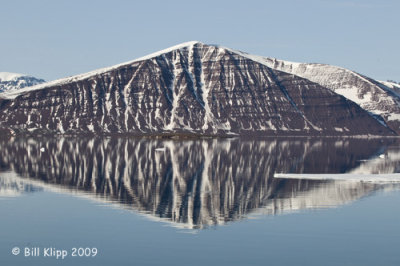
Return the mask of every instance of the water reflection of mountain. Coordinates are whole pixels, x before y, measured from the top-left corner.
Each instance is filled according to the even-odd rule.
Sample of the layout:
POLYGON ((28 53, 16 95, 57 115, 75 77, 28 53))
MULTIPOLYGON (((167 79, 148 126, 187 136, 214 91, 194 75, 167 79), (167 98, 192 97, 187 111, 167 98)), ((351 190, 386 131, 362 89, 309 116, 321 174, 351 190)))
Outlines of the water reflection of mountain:
POLYGON ((387 150, 389 144, 376 140, 336 140, 332 139, 318 140, 289 140, 279 139, 246 141, 237 139, 176 141, 172 140, 143 140, 123 138, 37 139, 19 139, 0 141, 0 167, 2 171, 11 170, 23 177, 75 190, 84 191, 108 200, 116 201, 126 207, 157 217, 164 218, 189 228, 198 228, 240 219, 251 212, 258 211, 273 214, 300 209, 339 205, 364 196, 379 189, 396 186, 390 185, 356 182, 342 182, 310 180, 293 180, 272 178, 275 172, 342 173, 362 166, 362 160, 376 156, 387 150))
POLYGON ((34 186, 30 184, 28 184, 22 180, 15 178, 15 173, 7 173, 5 174, 0 174, 0 198, 9 197, 16 197, 26 193, 37 192, 35 191, 40 191, 43 190, 39 187, 34 186))

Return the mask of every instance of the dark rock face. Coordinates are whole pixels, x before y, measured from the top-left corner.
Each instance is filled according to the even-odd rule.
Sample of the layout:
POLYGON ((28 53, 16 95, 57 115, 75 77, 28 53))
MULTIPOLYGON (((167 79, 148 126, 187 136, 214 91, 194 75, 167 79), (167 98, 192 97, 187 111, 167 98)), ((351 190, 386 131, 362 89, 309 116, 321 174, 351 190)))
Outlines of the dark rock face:
POLYGON ((392 131, 382 125, 356 104, 324 87, 305 79, 283 72, 275 70, 228 49, 195 42, 150 57, 105 70, 44 85, 39 89, 32 90, 16 95, 15 99, 0 102, 0 126, 10 128, 16 132, 122 134, 140 135, 147 134, 203 134, 220 135, 231 134, 264 136, 269 135, 394 135, 392 131))

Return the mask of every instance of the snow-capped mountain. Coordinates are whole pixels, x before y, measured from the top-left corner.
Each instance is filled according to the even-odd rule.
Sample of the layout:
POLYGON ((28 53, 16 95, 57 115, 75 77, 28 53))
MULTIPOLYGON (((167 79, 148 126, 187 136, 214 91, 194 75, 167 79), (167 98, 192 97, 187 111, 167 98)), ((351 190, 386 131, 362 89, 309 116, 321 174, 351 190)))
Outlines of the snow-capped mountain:
MULTIPOLYGON (((366 161, 361 159, 373 158, 382 152, 382 144, 380 139, 365 140, 355 139, 351 140, 323 139, 312 138, 304 141, 279 139, 258 140, 218 139, 182 141, 166 140, 147 140, 131 138, 14 138, 10 140, 0 140, 0 170, 13 171, 22 178, 7 183, 6 188, 15 187, 13 183, 22 183, 62 192, 72 192, 78 196, 80 191, 84 197, 108 202, 126 209, 131 209, 144 214, 151 218, 172 222, 176 226, 188 228, 200 228, 242 219, 254 212, 272 215, 312 208, 332 207, 353 201, 382 189, 399 189, 400 183, 384 183, 318 180, 301 180, 274 178, 275 173, 340 173, 345 169, 373 173, 385 165, 385 173, 398 172, 400 165, 400 158, 398 150, 387 152, 389 160, 377 164, 377 160, 366 161)), ((0 178, 0 192, 2 184, 0 178)))
POLYGON ((296 75, 317 83, 353 101, 372 114, 379 120, 386 124, 393 130, 400 134, 400 85, 390 82, 380 82, 347 69, 331 65, 311 63, 299 63, 286 61, 273 58, 262 58, 263 62, 268 66, 274 69, 282 71, 296 75))
POLYGON ((230 49, 198 42, 190 42, 175 46, 130 62, 80 75, 2 94, 3 100, 0 100, 0 126, 14 132, 121 134, 141 135, 146 134, 199 134, 222 135, 230 134, 247 135, 368 135, 394 135, 392 131, 382 125, 356 104, 320 85, 303 78, 270 68, 258 57, 252 56, 230 49))
POLYGON ((11 91, 18 90, 22 88, 28 87, 40 84, 46 82, 42 79, 39 79, 34 77, 22 74, 5 72, 0 72, 0 93, 8 91, 11 91))
POLYGON ((392 90, 394 90, 394 92, 400 95, 400 84, 395 82, 387 81, 378 81, 381 83, 392 90))

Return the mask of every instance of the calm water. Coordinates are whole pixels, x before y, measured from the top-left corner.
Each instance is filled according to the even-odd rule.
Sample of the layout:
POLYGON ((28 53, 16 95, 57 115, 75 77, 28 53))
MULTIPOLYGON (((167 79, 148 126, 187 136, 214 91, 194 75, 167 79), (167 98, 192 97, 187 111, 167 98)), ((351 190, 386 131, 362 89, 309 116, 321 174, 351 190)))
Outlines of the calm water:
POLYGON ((224 139, 178 141, 172 140, 144 140, 121 138, 37 139, 20 138, 0 141, 0 265, 243 265, 400 265, 399 249, 400 245, 400 182, 364 182, 360 180, 318 180, 275 178, 275 173, 335 174, 346 173, 367 174, 400 173, 400 143, 394 140, 280 139, 254 140, 224 139), (80 256, 79 247, 86 248, 86 256, 80 256), (12 255, 12 248, 20 248, 20 254, 12 255), (67 253, 64 259, 55 257, 63 251, 67 253), (40 250, 35 257, 34 250, 40 250))

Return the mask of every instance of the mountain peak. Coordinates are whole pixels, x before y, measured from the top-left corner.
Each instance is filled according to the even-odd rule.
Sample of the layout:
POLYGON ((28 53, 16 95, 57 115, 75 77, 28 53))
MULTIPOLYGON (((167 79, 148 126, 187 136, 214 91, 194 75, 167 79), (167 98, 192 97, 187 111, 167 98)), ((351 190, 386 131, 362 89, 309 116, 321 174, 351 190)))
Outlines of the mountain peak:
MULTIPOLYGON (((16 97, 23 93, 35 90, 43 89, 51 86, 60 85, 89 78, 96 75, 103 74, 110 71, 141 61, 152 59, 161 55, 178 50, 185 48, 189 48, 195 45, 206 45, 199 41, 189 41, 179 44, 170 47, 147 55, 142 57, 137 58, 133 60, 122 63, 108 67, 98 69, 82 74, 67 77, 48 82, 41 84, 35 85, 31 87, 18 90, 13 90, 3 94, 2 96, 11 99, 16 97)), ((213 46, 219 47, 216 45, 210 45, 213 46)))
POLYGON ((172 51, 178 50, 184 48, 189 48, 197 44, 199 44, 204 45, 204 44, 198 41, 188 41, 190 42, 186 42, 172 46, 168 48, 149 54, 145 56, 141 57, 129 62, 129 63, 131 62, 140 61, 148 59, 159 56, 160 55, 168 53, 172 51))
POLYGON ((0 93, 8 92, 17 91, 23 88, 32 86, 45 82, 43 79, 38 79, 34 77, 28 75, 16 73, 6 72, 0 72, 0 93))
POLYGON ((0 82, 10 81, 23 76, 27 76, 26 75, 18 73, 4 72, 0 72, 0 82))

